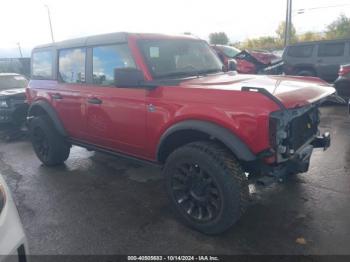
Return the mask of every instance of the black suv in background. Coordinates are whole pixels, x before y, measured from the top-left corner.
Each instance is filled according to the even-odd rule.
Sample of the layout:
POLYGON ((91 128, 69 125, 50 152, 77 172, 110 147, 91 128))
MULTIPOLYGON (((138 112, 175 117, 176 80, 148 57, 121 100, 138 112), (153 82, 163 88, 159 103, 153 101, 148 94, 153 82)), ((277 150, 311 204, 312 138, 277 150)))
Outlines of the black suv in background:
POLYGON ((309 42, 305 42, 292 45, 286 47, 283 54, 284 68, 284 72, 289 75, 310 76, 316 76, 330 82, 335 81, 338 76, 340 65, 350 63, 350 39, 345 39, 341 40, 333 40, 309 42))

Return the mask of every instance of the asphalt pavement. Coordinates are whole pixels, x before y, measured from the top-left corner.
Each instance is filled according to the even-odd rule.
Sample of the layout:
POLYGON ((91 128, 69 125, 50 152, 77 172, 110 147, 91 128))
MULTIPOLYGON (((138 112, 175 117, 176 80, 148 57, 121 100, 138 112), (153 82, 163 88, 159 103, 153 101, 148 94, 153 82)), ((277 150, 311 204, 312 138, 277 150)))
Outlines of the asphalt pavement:
POLYGON ((236 225, 226 233, 218 236, 207 236, 187 228, 176 220, 165 194, 161 172, 157 167, 145 166, 133 161, 88 151, 82 148, 74 147, 70 157, 64 166, 53 168, 43 167, 36 157, 29 142, 24 138, 18 141, 0 142, 0 170, 13 193, 28 239, 31 254, 221 254, 350 254, 350 120, 345 106, 327 106, 322 109, 322 130, 331 131, 332 145, 327 151, 315 150, 313 155, 310 169, 308 173, 290 177, 287 182, 266 187, 251 185, 252 200, 246 213, 236 225))

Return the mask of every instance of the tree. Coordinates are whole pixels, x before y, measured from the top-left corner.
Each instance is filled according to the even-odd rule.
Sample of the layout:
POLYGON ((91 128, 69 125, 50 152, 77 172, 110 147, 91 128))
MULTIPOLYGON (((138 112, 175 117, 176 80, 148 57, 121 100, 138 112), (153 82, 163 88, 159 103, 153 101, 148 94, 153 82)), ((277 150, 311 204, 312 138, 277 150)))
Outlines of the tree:
POLYGON ((277 38, 269 36, 264 36, 266 37, 261 37, 252 39, 248 39, 239 45, 239 48, 244 49, 272 49, 279 48, 281 47, 279 42, 277 38))
POLYGON ((215 33, 211 33, 209 36, 209 40, 211 44, 216 44, 227 45, 229 41, 229 39, 225 32, 216 32, 215 33))
MULTIPOLYGON (((284 21, 282 21, 279 25, 276 31, 275 31, 278 37, 278 40, 282 42, 284 42, 285 36, 285 32, 286 22, 284 21)), ((291 43, 295 43, 297 40, 296 34, 296 30, 293 24, 292 24, 290 37, 290 41, 291 43)))
POLYGON ((323 37, 322 33, 312 32, 313 31, 309 31, 307 32, 302 34, 298 36, 298 42, 314 41, 318 41, 324 39, 324 35, 323 37))
POLYGON ((328 39, 345 38, 349 38, 350 36, 350 18, 346 16, 343 14, 341 14, 336 20, 326 27, 326 38, 328 39))

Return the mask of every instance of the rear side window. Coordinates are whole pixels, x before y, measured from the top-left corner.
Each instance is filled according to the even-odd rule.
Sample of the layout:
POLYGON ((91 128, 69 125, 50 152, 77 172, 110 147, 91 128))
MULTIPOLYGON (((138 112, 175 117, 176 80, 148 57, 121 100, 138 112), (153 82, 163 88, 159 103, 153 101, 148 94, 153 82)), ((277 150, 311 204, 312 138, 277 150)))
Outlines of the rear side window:
POLYGON ((119 68, 135 68, 136 66, 131 54, 131 53, 127 44, 119 44, 117 45, 112 45, 96 47, 93 48, 93 83, 97 85, 101 85, 106 86, 113 85, 114 81, 114 69, 119 68))
POLYGON ((51 79, 52 77, 52 71, 53 58, 52 51, 38 51, 33 53, 32 58, 32 78, 37 79, 51 79))
POLYGON ((293 57, 303 58, 306 57, 311 57, 313 51, 314 45, 303 45, 301 46, 293 46, 289 47, 288 52, 288 56, 293 57))
POLYGON ((67 83, 85 83, 85 70, 86 52, 86 48, 77 48, 73 49, 59 50, 59 77, 60 81, 67 83))
POLYGON ((344 55, 345 43, 329 43, 327 44, 321 44, 319 45, 318 56, 321 57, 327 57, 342 56, 344 55))

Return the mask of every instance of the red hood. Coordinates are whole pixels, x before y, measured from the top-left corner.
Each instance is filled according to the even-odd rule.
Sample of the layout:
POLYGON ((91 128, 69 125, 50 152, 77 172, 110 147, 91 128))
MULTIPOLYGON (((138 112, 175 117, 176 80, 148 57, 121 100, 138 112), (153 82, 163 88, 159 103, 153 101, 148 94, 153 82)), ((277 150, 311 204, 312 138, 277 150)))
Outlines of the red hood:
POLYGON ((278 59, 278 57, 271 53, 262 52, 254 51, 249 51, 250 54, 256 59, 260 62, 264 64, 271 64, 273 61, 278 59))
POLYGON ((253 75, 227 74, 220 75, 215 75, 183 81, 181 85, 188 87, 199 88, 207 88, 221 90, 227 90, 240 91, 242 87, 247 87, 264 88, 276 97, 288 108, 293 108, 302 106, 313 103, 334 93, 335 93, 335 89, 326 82, 318 78, 308 77, 297 77, 253 75))

